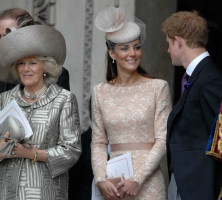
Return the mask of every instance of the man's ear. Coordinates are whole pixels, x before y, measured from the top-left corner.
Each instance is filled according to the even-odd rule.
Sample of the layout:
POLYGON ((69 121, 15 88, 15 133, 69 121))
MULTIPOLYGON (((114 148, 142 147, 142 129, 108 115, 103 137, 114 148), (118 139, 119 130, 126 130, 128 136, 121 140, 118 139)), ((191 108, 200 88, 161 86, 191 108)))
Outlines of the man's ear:
POLYGON ((109 55, 111 58, 111 59, 115 60, 115 52, 114 54, 113 50, 109 49, 108 51, 109 55))
POLYGON ((182 47, 185 43, 184 39, 183 38, 179 36, 175 36, 175 41, 174 41, 178 46, 178 48, 182 47))

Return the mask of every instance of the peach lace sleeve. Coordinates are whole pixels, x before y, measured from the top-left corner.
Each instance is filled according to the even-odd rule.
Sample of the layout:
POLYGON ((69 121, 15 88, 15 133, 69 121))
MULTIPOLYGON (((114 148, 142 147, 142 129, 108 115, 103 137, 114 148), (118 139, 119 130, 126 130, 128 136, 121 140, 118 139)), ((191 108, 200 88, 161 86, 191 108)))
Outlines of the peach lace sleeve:
POLYGON ((155 102, 156 108, 154 121, 155 143, 146 159, 137 171, 137 173, 131 179, 137 182, 138 182, 141 186, 145 179, 146 179, 155 171, 160 164, 161 159, 162 159, 166 152, 166 141, 167 123, 167 119, 172 107, 171 102, 170 92, 169 88, 168 83, 164 82, 164 85, 161 86, 156 94, 155 102))
POLYGON ((95 183, 105 181, 106 174, 107 156, 108 158, 107 149, 108 143, 107 134, 104 125, 101 111, 99 105, 98 97, 97 96, 96 91, 94 88, 92 95, 92 128, 93 126, 91 149, 91 157, 92 165, 94 176, 95 183))

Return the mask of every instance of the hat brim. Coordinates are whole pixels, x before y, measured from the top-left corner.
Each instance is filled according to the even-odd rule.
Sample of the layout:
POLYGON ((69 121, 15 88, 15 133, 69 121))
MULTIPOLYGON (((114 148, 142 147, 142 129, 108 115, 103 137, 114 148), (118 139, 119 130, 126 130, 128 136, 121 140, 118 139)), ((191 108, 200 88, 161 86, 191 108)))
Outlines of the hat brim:
POLYGON ((53 28, 48 26, 42 25, 33 25, 27 26, 16 30, 11 32, 1 39, 0 40, 0 67, 10 67, 14 63, 20 59, 29 56, 48 56, 52 57, 56 60, 58 65, 63 65, 65 60, 66 54, 66 46, 64 38, 60 32, 53 28))

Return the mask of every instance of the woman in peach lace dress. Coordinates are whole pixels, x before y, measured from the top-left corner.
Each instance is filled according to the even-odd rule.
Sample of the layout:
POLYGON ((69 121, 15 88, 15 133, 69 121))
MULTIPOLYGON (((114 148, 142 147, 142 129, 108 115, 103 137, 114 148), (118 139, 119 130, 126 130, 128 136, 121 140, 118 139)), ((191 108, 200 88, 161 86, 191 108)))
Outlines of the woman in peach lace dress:
POLYGON ((141 67, 142 52, 141 47, 145 39, 145 24, 135 17, 131 19, 125 17, 124 9, 119 8, 109 7, 100 11, 96 17, 95 24, 98 29, 106 32, 107 56, 107 82, 96 84, 93 89, 92 102, 92 109, 93 119, 92 126, 93 130, 91 147, 92 151, 92 164, 95 181, 104 199, 109 200, 129 199, 144 200, 166 200, 165 185, 163 175, 160 169, 160 162, 166 151, 166 123, 168 115, 171 109, 171 101, 169 87, 167 82, 163 80, 151 78, 141 67), (129 179, 122 180, 116 188, 111 182, 106 180, 107 150, 108 141, 110 143, 111 149, 111 158, 130 152, 133 164, 134 176, 129 179))

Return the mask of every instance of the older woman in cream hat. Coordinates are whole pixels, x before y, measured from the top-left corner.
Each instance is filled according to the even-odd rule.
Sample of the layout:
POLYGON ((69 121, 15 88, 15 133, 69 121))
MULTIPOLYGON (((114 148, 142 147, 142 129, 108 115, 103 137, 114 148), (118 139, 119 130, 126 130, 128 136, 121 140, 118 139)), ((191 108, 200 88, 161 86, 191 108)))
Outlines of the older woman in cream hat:
POLYGON ((141 66, 142 52, 142 46, 145 39, 145 24, 138 19, 134 17, 127 16, 122 8, 109 7, 100 11, 96 17, 95 24, 98 29, 106 33, 107 55, 107 67, 106 82, 100 83, 94 86, 92 98, 92 141, 91 145, 92 151, 92 164, 95 181, 102 195, 106 200, 133 199, 140 200, 144 199, 149 200, 162 200, 166 199, 166 193, 163 175, 160 169, 160 162, 163 156, 166 152, 166 126, 167 118, 171 108, 171 101, 169 87, 166 81, 150 77, 141 66), (107 150, 108 140, 111 147, 111 158, 127 153, 131 153, 134 175, 126 179, 123 178, 117 185, 112 183, 106 176, 107 154, 107 150))
MULTIPOLYGON (((60 87, 55 84, 61 72, 61 67, 65 61, 66 51, 66 47, 64 39, 60 32, 51 27, 40 25, 34 25, 14 30, 0 40, 0 68, 1 72, 0 81, 18 82, 17 86, 11 90, 4 93, 0 94, 0 110, 13 100, 15 100, 22 110, 27 118, 33 131, 33 135, 30 138, 33 144, 29 149, 19 143, 13 149, 13 154, 4 158, 0 152, 0 200, 9 199, 47 199, 51 200, 58 199, 68 199, 68 169, 75 164, 79 157, 81 152, 80 139, 80 127, 77 102, 74 94, 60 87)), ((1 140, 0 147, 9 141, 10 133, 3 133, 6 137, 1 140)))

